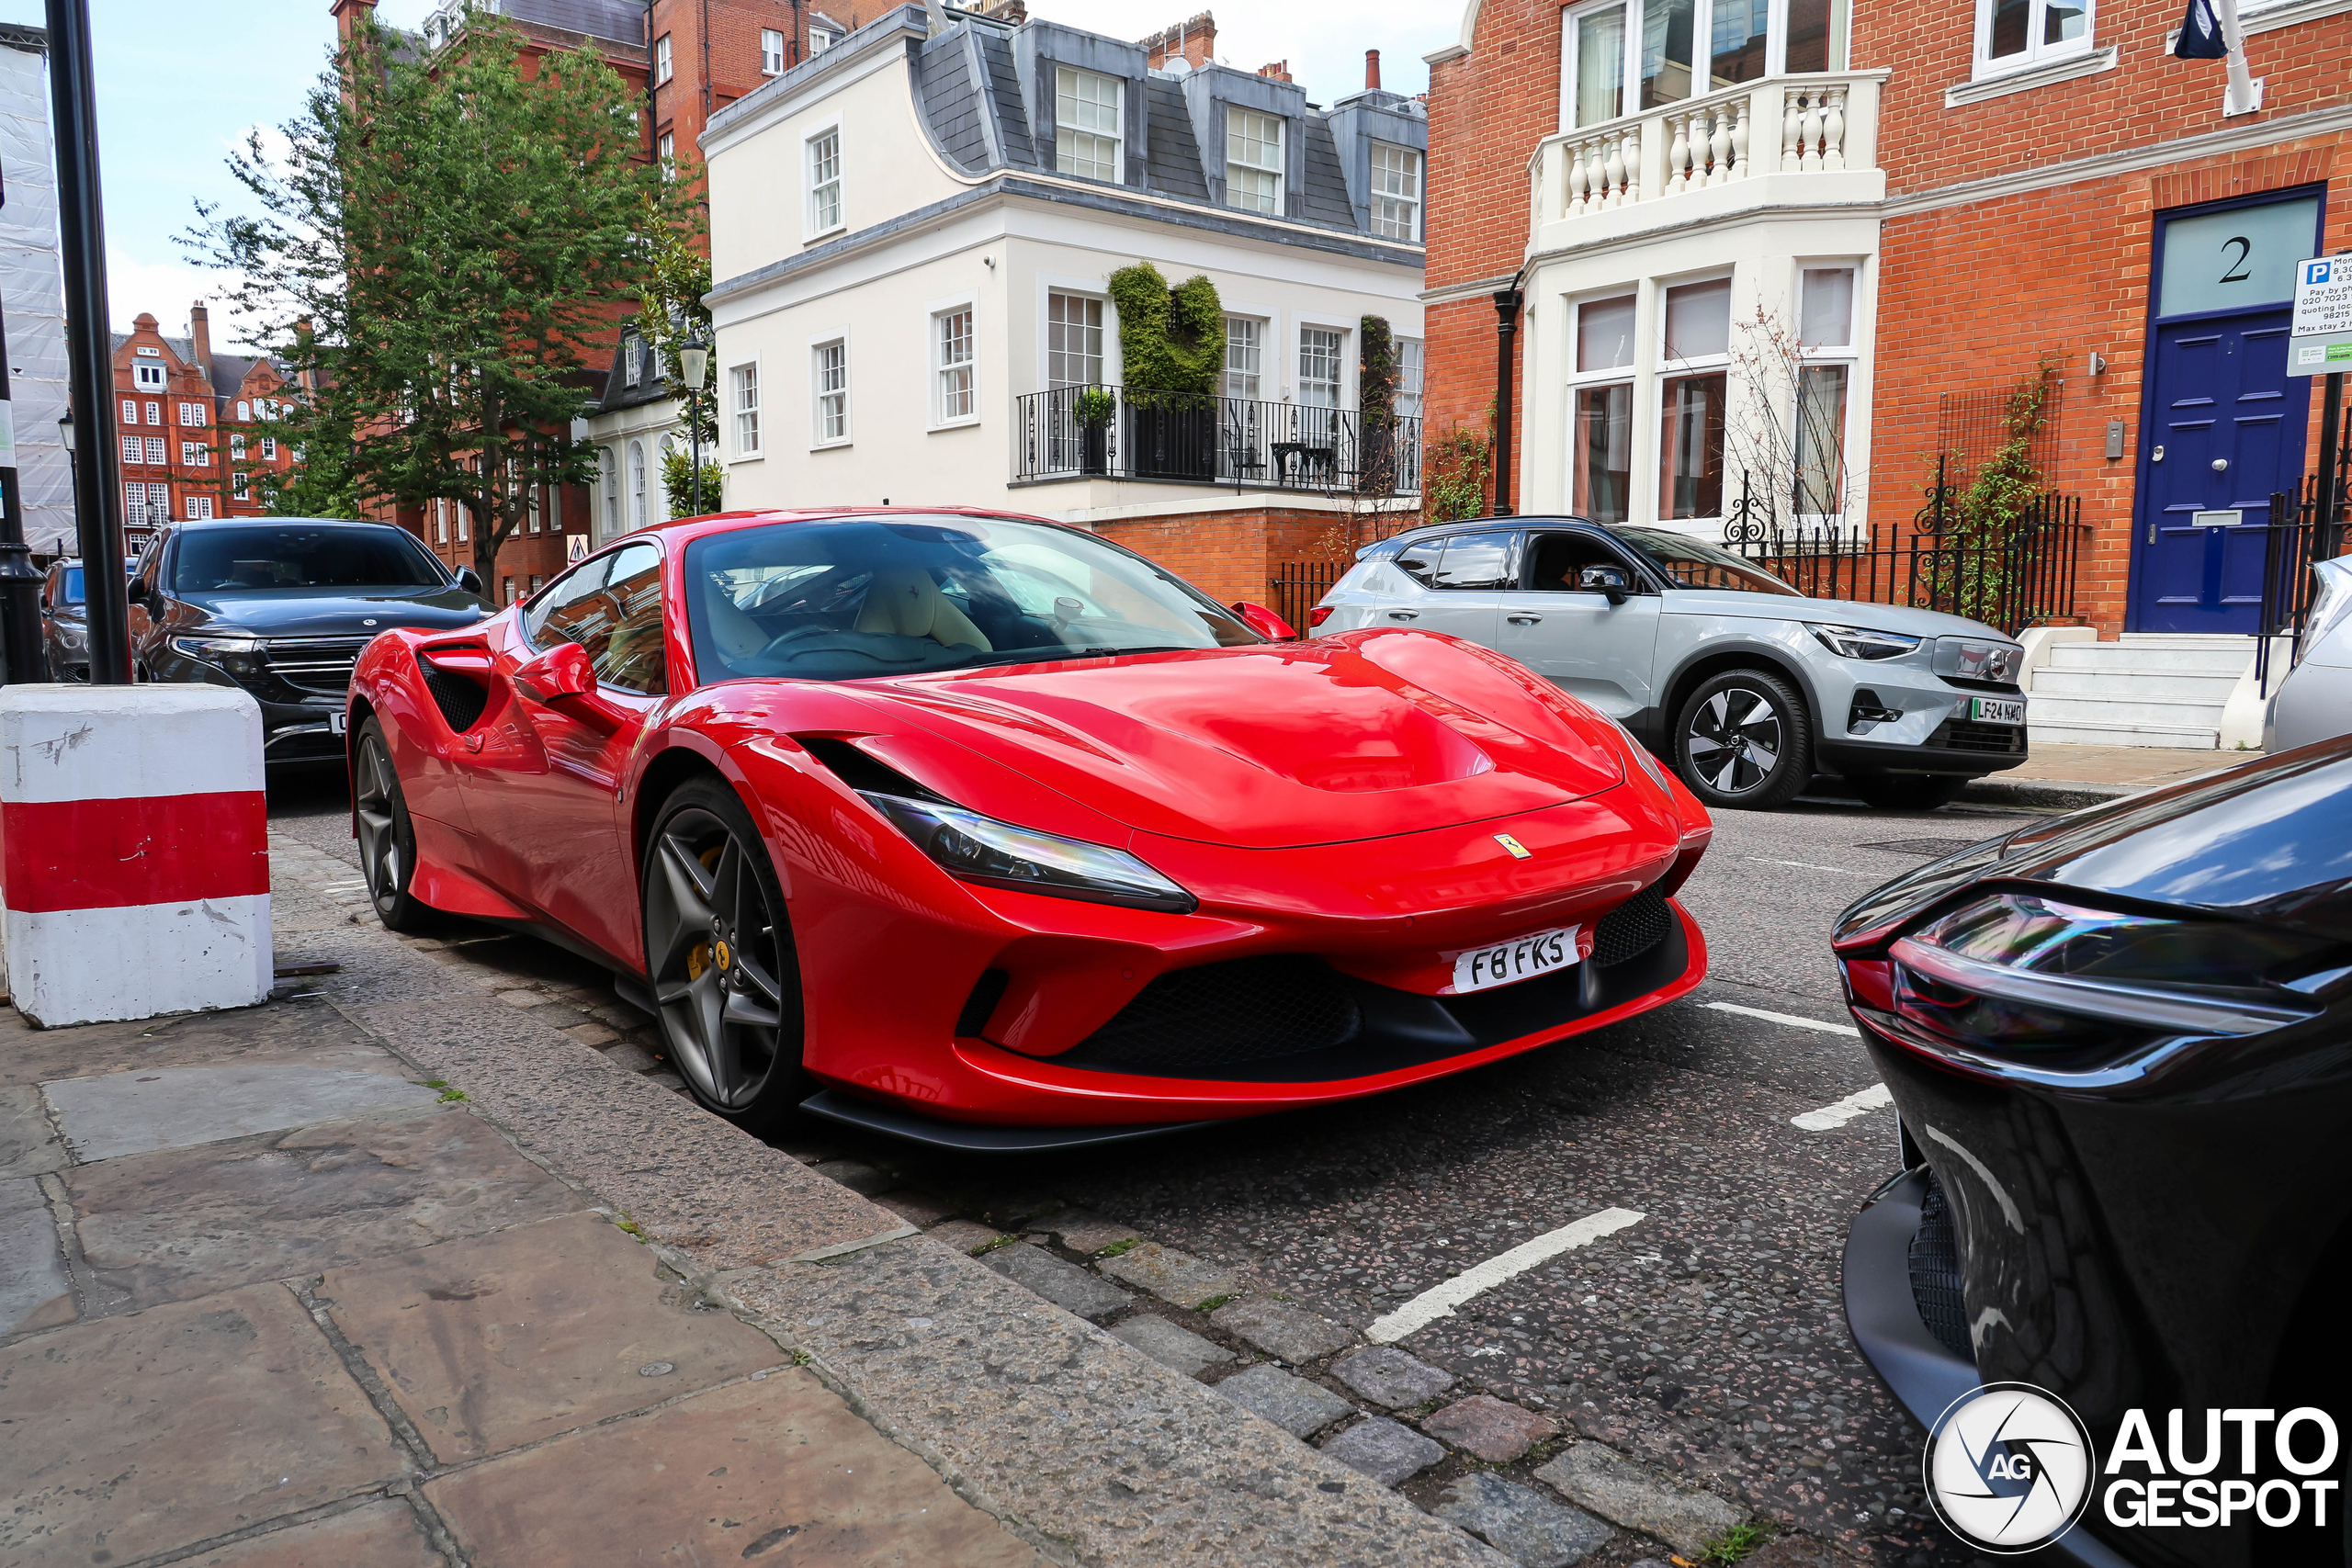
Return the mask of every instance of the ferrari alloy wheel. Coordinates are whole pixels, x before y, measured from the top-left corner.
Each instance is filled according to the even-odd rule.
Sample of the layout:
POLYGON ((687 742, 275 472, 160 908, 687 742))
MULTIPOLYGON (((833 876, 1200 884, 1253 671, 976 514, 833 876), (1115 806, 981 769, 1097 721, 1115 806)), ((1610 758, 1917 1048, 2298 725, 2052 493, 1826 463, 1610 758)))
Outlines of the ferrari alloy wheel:
POLYGON ((1712 808, 1769 808, 1786 804, 1809 784, 1812 771, 1811 733, 1804 704, 1782 679, 1758 670, 1743 669, 1721 673, 1702 682, 1683 704, 1674 735, 1673 759, 1677 772, 1701 801, 1712 808))
POLYGON ((802 1011, 797 964, 781 891, 763 845, 733 789, 714 780, 684 784, 665 802, 650 841, 643 874, 647 970, 670 1056, 699 1102, 748 1130, 760 1130, 794 1108, 804 1094, 801 1067, 802 1011))
POLYGON ((414 831, 381 724, 372 717, 362 727, 354 761, 353 783, 356 824, 366 890, 382 925, 394 932, 417 933, 433 925, 435 912, 410 895, 415 863, 414 831))

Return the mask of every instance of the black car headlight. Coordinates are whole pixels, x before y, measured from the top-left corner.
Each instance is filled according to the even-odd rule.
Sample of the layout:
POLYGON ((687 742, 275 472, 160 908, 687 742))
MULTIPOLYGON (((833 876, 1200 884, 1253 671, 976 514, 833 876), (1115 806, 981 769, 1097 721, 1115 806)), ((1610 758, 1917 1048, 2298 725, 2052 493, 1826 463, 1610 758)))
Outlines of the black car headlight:
POLYGON ((1895 1013, 1938 1037, 2000 1050, 2052 1051, 2114 1043, 2120 1035, 2137 1037, 2257 1035, 2310 1018, 2321 1010, 2311 996, 2352 973, 2352 955, 2339 943, 2265 926, 2126 913, 2092 908, 2039 893, 1998 892, 1971 901, 1891 944, 1895 1013))
POLYGON ((69 652, 78 653, 87 651, 88 637, 86 626, 79 622, 61 620, 53 623, 55 637, 60 647, 69 652))
POLYGON ((1823 646, 1842 658, 1879 661, 1900 657, 1918 649, 1920 637, 1842 625, 1805 623, 1807 628, 1823 646))
POLYGON ((266 644, 257 637, 235 636, 175 636, 170 640, 174 649, 187 657, 217 666, 232 674, 248 675, 260 673, 266 663, 266 644))
POLYGON ((1036 893, 1175 913, 1190 913, 1199 906, 1193 896, 1136 857, 1121 850, 1021 828, 945 803, 861 790, 862 796, 886 815, 919 849, 958 879, 1036 893))

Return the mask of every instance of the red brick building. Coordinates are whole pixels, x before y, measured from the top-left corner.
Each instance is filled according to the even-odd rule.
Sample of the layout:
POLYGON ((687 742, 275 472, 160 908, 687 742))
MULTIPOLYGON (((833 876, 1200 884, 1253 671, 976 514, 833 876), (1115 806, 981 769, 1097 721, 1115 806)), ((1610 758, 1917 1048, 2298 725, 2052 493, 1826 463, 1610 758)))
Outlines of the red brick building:
POLYGON ((291 456, 251 428, 270 416, 265 405, 295 394, 282 367, 266 358, 215 353, 210 344, 207 307, 193 305, 187 336, 165 336, 151 312, 136 317, 131 332, 113 333, 116 412, 125 488, 126 547, 134 553, 164 520, 258 514, 265 509, 254 477, 263 469, 285 472, 291 456))
POLYGON ((1457 43, 1430 54, 1428 428, 1487 432, 1497 392, 1497 290, 1521 287, 1512 482, 1519 511, 1566 510, 1715 536, 1750 486, 1776 522, 1907 541, 1943 452, 1960 458, 1964 427, 2047 369, 2049 424, 2034 444, 2041 485, 2081 501, 2089 543, 2075 581, 2075 618, 2103 637, 2252 632, 2266 501, 2315 468, 2319 400, 2311 378, 2286 376, 2285 301, 2294 261, 2352 245, 2352 221, 2327 191, 2352 128, 2352 8, 2333 0, 2241 0, 2259 108, 2226 113, 2222 64, 2170 58, 2177 0, 1967 0, 1847 9, 1816 0, 1471 0, 1457 43))

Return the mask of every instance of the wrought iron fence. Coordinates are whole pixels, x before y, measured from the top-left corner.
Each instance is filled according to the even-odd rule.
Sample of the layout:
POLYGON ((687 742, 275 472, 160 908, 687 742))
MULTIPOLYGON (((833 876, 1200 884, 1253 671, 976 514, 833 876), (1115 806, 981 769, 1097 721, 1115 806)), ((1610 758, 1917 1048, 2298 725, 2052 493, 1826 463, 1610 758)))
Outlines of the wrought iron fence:
POLYGON ((2081 499, 2052 493, 2038 496, 2022 515, 1997 530, 1916 533, 1907 543, 1880 544, 1835 524, 1818 527, 1789 527, 1754 516, 1744 497, 1725 524, 1724 547, 1809 596, 1912 606, 1962 615, 2015 635, 2030 625, 2072 619, 2075 613, 2076 578, 2090 529, 2080 522, 2081 499))
POLYGON ((1282 562, 1270 581, 1272 608, 1301 636, 1310 635, 1308 614, 1348 570, 1348 563, 1322 560, 1282 562))
POLYGON ((1417 495, 1420 486, 1420 420, 1407 415, 1366 415, 1356 410, 1121 388, 1070 386, 1016 397, 1015 482, 1088 477, 1179 480, 1231 487, 1379 497, 1417 495))
POLYGON ((2256 659, 2257 683, 2262 694, 2267 695, 2273 637, 2289 638, 2294 657, 2299 657, 2312 588, 2311 568, 2312 562, 2339 556, 2352 541, 2352 519, 2346 519, 2347 502, 2352 502, 2352 443, 2339 447, 2334 489, 2325 489, 2324 473, 2304 476, 2295 492, 2273 492, 2267 515, 2256 659))

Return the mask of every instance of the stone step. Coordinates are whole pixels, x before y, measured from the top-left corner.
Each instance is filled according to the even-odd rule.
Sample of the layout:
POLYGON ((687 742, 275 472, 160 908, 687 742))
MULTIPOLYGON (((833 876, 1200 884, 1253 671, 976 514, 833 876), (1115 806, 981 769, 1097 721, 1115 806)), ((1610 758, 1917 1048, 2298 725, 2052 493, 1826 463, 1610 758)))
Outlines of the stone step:
POLYGON ((2044 669, 2034 671, 2033 694, 2083 696, 2144 701, 2225 702, 2240 678, 2237 673, 2219 674, 2133 671, 2128 671, 2044 669))
POLYGON ((2148 701, 2075 695, 2050 695, 2037 693, 2029 696, 2029 725, 2078 723, 2107 726, 2167 728, 2218 730, 2226 703, 2222 697, 2210 701, 2180 700, 2148 701))
POLYGON ((2029 727, 2030 746, 2062 745, 2117 746, 2218 750, 2220 739, 2218 729, 2175 728, 2161 728, 2071 722, 2052 725, 2036 723, 2029 727))
POLYGON ((2126 646, 2213 647, 2242 647, 2251 650, 2255 638, 2249 634, 2122 633, 2117 640, 2126 646))
POLYGON ((2047 669, 2125 673, 2177 672, 2186 674, 2238 675, 2253 661, 2251 645, 2240 649, 2152 647, 2129 644, 2077 642, 2053 645, 2047 669))

